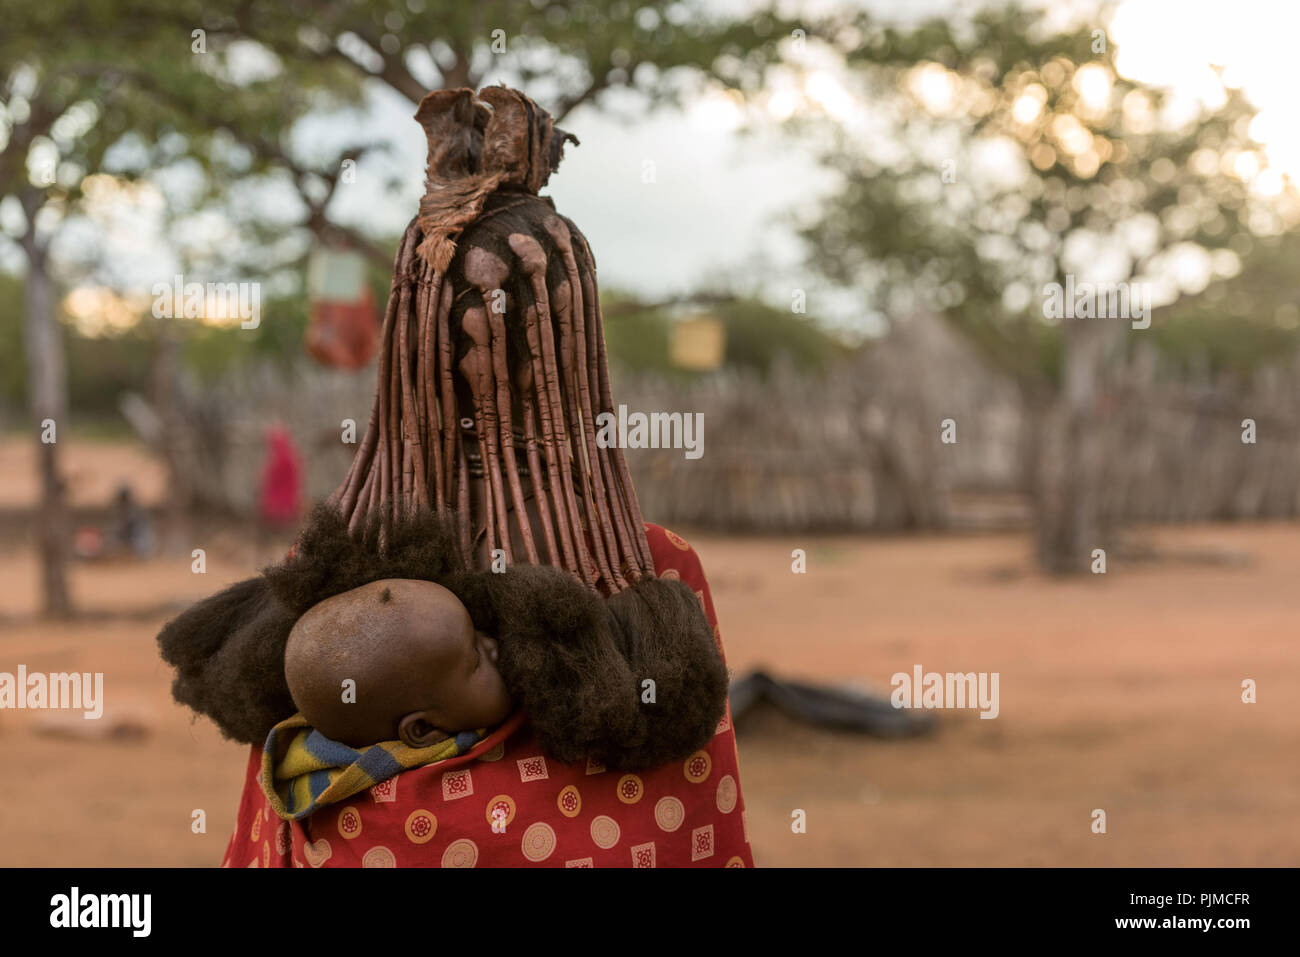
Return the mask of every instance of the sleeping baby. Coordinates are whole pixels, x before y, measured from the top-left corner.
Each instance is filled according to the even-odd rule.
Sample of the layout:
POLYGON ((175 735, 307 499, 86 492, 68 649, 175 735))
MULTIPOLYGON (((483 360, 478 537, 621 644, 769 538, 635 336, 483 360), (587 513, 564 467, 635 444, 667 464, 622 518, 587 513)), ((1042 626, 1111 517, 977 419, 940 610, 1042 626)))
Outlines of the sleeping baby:
POLYGON ((499 725, 513 711, 513 702, 498 669, 497 640, 476 629, 467 609, 449 589, 431 581, 385 578, 332 597, 310 608, 294 625, 285 648, 285 675, 294 703, 308 723, 326 737, 355 748, 395 739, 413 748, 427 747, 449 734, 499 725))

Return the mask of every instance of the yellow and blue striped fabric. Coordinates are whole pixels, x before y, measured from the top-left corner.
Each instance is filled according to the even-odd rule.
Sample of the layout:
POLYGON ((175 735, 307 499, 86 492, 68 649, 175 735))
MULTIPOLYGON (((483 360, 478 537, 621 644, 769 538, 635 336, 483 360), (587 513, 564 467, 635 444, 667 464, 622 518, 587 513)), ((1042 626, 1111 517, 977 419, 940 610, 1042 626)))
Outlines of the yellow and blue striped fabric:
POLYGON ((469 750, 486 736, 487 729, 461 732, 424 748, 411 748, 396 740, 355 749, 328 738, 313 729, 300 713, 273 727, 263 750, 262 788, 272 808, 283 820, 299 820, 326 806, 344 800, 404 771, 457 756, 469 750))

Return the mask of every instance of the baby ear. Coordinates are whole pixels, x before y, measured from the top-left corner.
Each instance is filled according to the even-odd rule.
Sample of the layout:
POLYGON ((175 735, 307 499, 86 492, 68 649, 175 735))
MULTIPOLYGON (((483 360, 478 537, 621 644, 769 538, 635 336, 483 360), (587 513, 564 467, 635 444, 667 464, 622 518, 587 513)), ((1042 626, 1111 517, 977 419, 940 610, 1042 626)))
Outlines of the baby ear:
POLYGON ((430 711, 408 713, 399 721, 398 734, 400 741, 407 746, 415 749, 429 747, 446 739, 447 735, 436 728, 432 722, 430 711))

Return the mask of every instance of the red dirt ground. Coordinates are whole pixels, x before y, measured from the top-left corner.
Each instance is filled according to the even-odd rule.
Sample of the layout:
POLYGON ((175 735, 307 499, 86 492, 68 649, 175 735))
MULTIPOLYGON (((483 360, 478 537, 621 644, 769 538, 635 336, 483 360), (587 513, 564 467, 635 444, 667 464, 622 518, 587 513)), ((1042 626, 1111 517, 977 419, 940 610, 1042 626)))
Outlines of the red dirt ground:
MULTIPOLYGON (((760 865, 1295 865, 1300 863, 1300 528, 1280 524, 1189 527, 1149 531, 1142 540, 1171 551, 1218 549, 1244 553, 1248 563, 1112 563, 1108 574, 1077 581, 1048 580, 1031 571, 1025 536, 871 538, 741 538, 689 533, 711 579, 732 672, 759 666, 787 675, 888 688, 890 675, 920 663, 928 671, 999 671, 1001 714, 983 721, 972 712, 941 712, 938 733, 923 739, 890 741, 812 730, 767 712, 739 725, 742 782, 756 862, 760 865), (808 574, 792 575, 790 552, 808 550, 808 574), (1244 678, 1258 681, 1258 704, 1240 702, 1244 678), (1107 834, 1091 833, 1094 808, 1107 811, 1107 834), (807 834, 791 833, 793 810, 807 812, 807 834)), ((154 635, 172 609, 253 571, 254 551, 233 533, 215 529, 195 538, 208 552, 207 575, 191 574, 189 552, 140 564, 78 565, 72 583, 85 617, 66 625, 36 620, 36 565, 28 543, 7 541, 0 551, 0 671, 103 671, 107 704, 104 722, 135 720, 149 729, 143 740, 71 740, 37 733, 48 713, 0 711, 0 865, 216 865, 232 824, 247 753, 170 701, 168 668, 155 656, 154 635), (207 834, 190 832, 194 809, 207 812, 207 834)), ((104 502, 119 474, 139 477, 146 500, 161 486, 155 467, 131 446, 69 443, 74 498, 104 502)), ((0 508, 22 508, 33 494, 24 447, 0 442, 0 508)))

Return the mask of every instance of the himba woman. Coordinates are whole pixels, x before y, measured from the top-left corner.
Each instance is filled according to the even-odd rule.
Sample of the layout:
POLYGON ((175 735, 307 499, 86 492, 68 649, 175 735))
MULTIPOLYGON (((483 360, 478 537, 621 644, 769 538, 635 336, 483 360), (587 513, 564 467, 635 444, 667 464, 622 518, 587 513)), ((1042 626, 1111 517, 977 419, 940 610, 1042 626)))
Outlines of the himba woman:
POLYGON ((415 114, 430 142, 426 195, 400 241, 380 349, 377 391, 367 431, 346 480, 314 516, 287 561, 200 603, 163 629, 163 656, 177 668, 176 699, 213 718, 227 736, 252 745, 236 828, 223 862, 227 866, 753 866, 724 679, 673 653, 689 633, 711 632, 721 664, 721 642, 707 582, 696 554, 682 538, 642 519, 623 453, 596 442, 595 417, 613 408, 593 255, 580 231, 539 194, 572 136, 554 126, 548 113, 518 91, 498 87, 431 92, 415 114), (393 747, 383 754, 403 769, 375 772, 376 757, 338 764, 303 728, 292 738, 293 701, 284 682, 284 647, 290 627, 317 601, 384 578, 438 581, 463 598, 478 626, 498 631, 504 665, 526 673, 527 694, 502 725, 442 741, 435 760, 393 747), (311 812, 288 815, 265 776, 280 779, 294 763, 311 812), (587 655, 589 633, 616 621, 622 657, 587 655))

